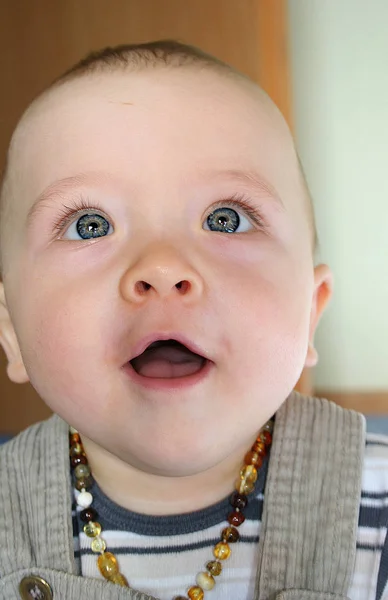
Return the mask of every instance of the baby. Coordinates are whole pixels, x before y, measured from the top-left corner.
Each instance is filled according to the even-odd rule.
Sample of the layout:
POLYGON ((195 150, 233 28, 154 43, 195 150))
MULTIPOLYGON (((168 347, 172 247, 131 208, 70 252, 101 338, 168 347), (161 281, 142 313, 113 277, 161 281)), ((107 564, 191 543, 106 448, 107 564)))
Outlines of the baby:
POLYGON ((258 86, 223 63, 197 49, 174 42, 165 41, 105 50, 87 57, 40 95, 24 113, 11 140, 2 190, 0 236, 2 279, 0 298, 0 340, 8 360, 8 374, 13 382, 30 382, 55 414, 50 420, 33 426, 0 449, 0 598, 172 600, 333 599, 387 599, 388 547, 386 543, 388 480, 388 441, 384 438, 365 439, 363 417, 323 400, 304 397, 292 391, 304 367, 315 365, 314 332, 332 293, 332 274, 325 264, 314 266, 315 227, 311 205, 290 132, 276 107, 258 86))

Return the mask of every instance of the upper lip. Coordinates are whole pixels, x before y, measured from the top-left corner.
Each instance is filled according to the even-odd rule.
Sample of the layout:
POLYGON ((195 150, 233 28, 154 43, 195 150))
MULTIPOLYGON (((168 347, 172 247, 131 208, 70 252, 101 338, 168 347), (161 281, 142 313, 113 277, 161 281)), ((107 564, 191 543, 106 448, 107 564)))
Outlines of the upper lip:
POLYGON ((207 351, 202 347, 180 333, 170 332, 164 332, 162 333, 152 333, 142 338, 139 342, 135 344, 128 362, 134 359, 140 355, 153 343, 161 341, 173 340, 183 345, 192 352, 208 360, 211 360, 207 351))

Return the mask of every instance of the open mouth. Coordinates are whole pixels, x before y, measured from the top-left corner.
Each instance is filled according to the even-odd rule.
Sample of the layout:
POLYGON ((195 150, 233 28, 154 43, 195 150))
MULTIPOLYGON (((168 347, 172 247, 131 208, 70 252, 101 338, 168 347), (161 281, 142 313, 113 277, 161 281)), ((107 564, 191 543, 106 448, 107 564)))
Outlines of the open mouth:
POLYGON ((203 369, 208 362, 206 358, 192 351, 187 347, 181 343, 173 339, 154 341, 139 355, 132 359, 130 363, 135 372, 143 377, 149 378, 170 379, 186 377, 197 373, 203 369))

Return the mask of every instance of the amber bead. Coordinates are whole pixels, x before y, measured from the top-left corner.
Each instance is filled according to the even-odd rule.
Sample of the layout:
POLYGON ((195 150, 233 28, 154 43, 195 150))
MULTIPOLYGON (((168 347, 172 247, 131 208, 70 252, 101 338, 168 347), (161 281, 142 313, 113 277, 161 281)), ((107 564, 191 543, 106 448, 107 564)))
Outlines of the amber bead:
POLYGON ((260 440, 256 440, 252 447, 252 451, 258 454, 263 457, 266 455, 266 447, 264 443, 260 440))
POLYGON ((255 484, 250 481, 246 481, 243 479, 238 479, 236 482, 236 490, 241 494, 251 494, 255 488, 255 484))
POLYGON ((90 521, 83 528, 84 532, 88 537, 93 538, 94 538, 100 535, 101 531, 101 526, 98 522, 90 521))
POLYGON ((71 464, 72 468, 74 468, 79 464, 87 464, 87 459, 85 455, 81 454, 82 455, 76 455, 71 457, 71 464))
POLYGON ((90 507, 85 509, 80 512, 80 519, 84 522, 94 521, 98 518, 98 514, 97 512, 94 508, 90 507))
POLYGON ((127 580, 124 575, 123 575, 120 573, 115 573, 117 574, 113 574, 109 579, 110 582, 120 585, 124 587, 129 587, 128 581, 127 580))
POLYGON ((81 490, 76 499, 77 505, 83 509, 86 508, 90 507, 93 501, 93 497, 91 493, 85 490, 81 490))
POLYGON ((218 561, 209 561, 206 566, 206 568, 209 572, 211 575, 216 576, 220 575, 222 571, 222 564, 218 561))
POLYGON ((256 468, 252 465, 246 465, 241 469, 240 474, 240 476, 242 480, 248 481, 254 483, 256 482, 257 478, 257 472, 256 468))
POLYGON ((198 586, 193 586, 188 590, 187 594, 190 599, 191 600, 203 600, 204 596, 204 592, 202 588, 198 586))
POLYGON ((232 525, 237 527, 241 525, 245 520, 245 519, 244 515, 240 512, 234 511, 228 515, 228 522, 232 525))
POLYGON ((274 427, 274 420, 269 420, 265 425, 263 429, 270 432, 272 434, 274 427))
POLYGON ((75 434, 70 434, 70 444, 72 445, 76 443, 80 443, 80 437, 79 433, 73 433, 75 434))
POLYGON ((70 456, 74 456, 79 455, 83 452, 83 448, 81 444, 79 443, 74 443, 76 444, 72 444, 70 448, 70 456))
POLYGON ((208 591, 214 588, 215 584, 215 580, 214 580, 213 576, 206 572, 201 572, 197 574, 196 581, 197 585, 203 589, 204 591, 208 591))
POLYGON ((104 577, 109 580, 112 576, 119 573, 118 563, 116 558, 111 552, 105 552, 99 556, 97 561, 100 572, 104 577))
POLYGON ((80 464, 75 467, 74 472, 75 475, 77 479, 88 477, 91 475, 91 471, 88 465, 80 464))
POLYGON ((272 440, 272 436, 270 432, 265 430, 259 434, 259 439, 266 445, 270 445, 272 440))
MULTIPOLYGON (((239 540, 240 536, 240 535, 236 528, 231 526, 226 528, 222 531, 222 540, 228 543, 235 543, 239 540)), ((237 514, 242 514, 240 513, 236 513, 237 514)), ((235 514, 235 513, 231 513, 231 514, 235 514)))
POLYGON ((230 504, 235 508, 237 508, 241 510, 245 508, 248 502, 248 498, 245 495, 241 494, 240 495, 237 491, 232 494, 232 495, 230 499, 230 504))
POLYGON ((245 456, 244 461, 246 465, 252 465, 256 467, 254 468, 258 468, 262 467, 263 457, 261 456, 257 453, 253 451, 249 451, 245 456))
POLYGON ((240 482, 237 482, 236 486, 239 493, 246 494, 250 493, 253 491, 255 483, 257 479, 257 471, 253 465, 245 465, 240 472, 240 482))
POLYGON ((257 479, 257 471, 253 465, 245 465, 240 472, 240 484, 237 488, 240 493, 247 494, 252 492, 254 488, 255 483, 257 479))
POLYGON ((91 544, 91 548, 93 552, 98 553, 102 553, 104 552, 106 548, 106 544, 104 540, 100 537, 96 537, 92 542, 91 544))
POLYGON ((255 484, 251 482, 246 482, 245 480, 239 479, 236 482, 236 487, 237 491, 241 494, 249 494, 254 491, 255 485, 255 484))
POLYGON ((213 552, 215 557, 220 560, 225 560, 230 557, 231 551, 231 550, 228 544, 224 542, 220 542, 214 547, 213 552))
POLYGON ((80 491, 83 489, 88 490, 92 487, 93 483, 93 478, 91 477, 87 477, 80 479, 76 479, 75 484, 76 489, 80 491))

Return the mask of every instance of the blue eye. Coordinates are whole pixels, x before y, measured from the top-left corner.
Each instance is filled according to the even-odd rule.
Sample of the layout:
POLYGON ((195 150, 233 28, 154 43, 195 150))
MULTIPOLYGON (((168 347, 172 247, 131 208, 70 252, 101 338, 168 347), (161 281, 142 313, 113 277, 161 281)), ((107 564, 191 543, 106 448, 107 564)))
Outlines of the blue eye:
POLYGON ((83 240, 100 238, 110 234, 113 230, 109 222, 105 218, 97 214, 91 213, 82 215, 79 219, 73 222, 68 228, 64 237, 66 239, 80 239, 68 236, 79 236, 83 240))
POLYGON ((252 225, 246 217, 240 214, 234 209, 227 207, 220 207, 211 212, 208 216, 204 225, 205 229, 212 231, 227 233, 241 233, 252 229, 252 225))

